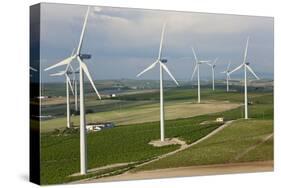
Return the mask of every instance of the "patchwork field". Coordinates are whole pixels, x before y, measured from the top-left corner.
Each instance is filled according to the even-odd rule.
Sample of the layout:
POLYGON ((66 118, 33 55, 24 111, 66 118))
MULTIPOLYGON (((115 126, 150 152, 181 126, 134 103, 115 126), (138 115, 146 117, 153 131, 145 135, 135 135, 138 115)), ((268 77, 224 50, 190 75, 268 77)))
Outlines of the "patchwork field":
MULTIPOLYGON (((87 137, 88 149, 88 163, 89 169, 117 163, 132 162, 137 162, 149 160, 159 155, 169 152, 178 148, 179 146, 175 145, 156 148, 148 144, 151 140, 159 139, 159 122, 153 122, 151 123, 137 124, 120 126, 115 128, 93 133, 89 133, 87 137)), ((42 167, 41 169, 42 183, 47 184, 69 181, 84 178, 86 177, 68 177, 72 174, 79 172, 79 134, 75 133, 63 134, 59 136, 57 133, 46 133, 41 135, 41 163, 42 167)), ((196 118, 194 119, 186 119, 166 121, 166 129, 168 137, 180 137, 191 143, 207 134, 213 130, 220 126, 220 124, 214 123, 204 125, 200 125, 200 118, 196 118)), ((94 174, 88 176, 94 176, 94 174)))
MULTIPOLYGON (((104 122, 109 121, 113 122, 117 125, 124 125, 140 123, 158 121, 160 115, 159 108, 159 104, 143 104, 145 105, 136 106, 129 108, 124 108, 117 110, 106 112, 102 112, 87 114, 87 122, 104 122)), ((214 113, 228 110, 236 108, 241 105, 237 103, 232 103, 224 101, 206 101, 200 104, 187 102, 180 100, 182 101, 167 101, 165 104, 165 119, 167 120, 184 118, 206 114, 210 113, 214 113)), ((41 127, 41 131, 50 131, 56 128, 61 128, 65 127, 66 123, 66 117, 43 121, 41 127)), ((79 124, 79 116, 73 116, 72 120, 76 126, 79 124)))
POLYGON ((273 160, 273 124, 272 120, 237 120, 220 132, 220 134, 217 134, 189 149, 178 153, 174 155, 147 165, 136 169, 136 171, 145 170, 152 170, 162 168, 170 168, 190 166, 199 165, 204 165, 219 164, 243 162, 258 161, 273 160))
MULTIPOLYGON (((194 143, 219 128, 223 125, 214 121, 217 117, 224 117, 225 121, 235 120, 232 124, 205 140, 189 148, 154 162, 150 162, 164 155, 178 150, 181 145, 173 145, 161 147, 154 147, 148 144, 151 140, 159 139, 160 135, 159 128, 159 111, 158 92, 138 93, 127 93, 115 99, 105 100, 103 104, 98 104, 102 101, 93 100, 89 97, 86 109, 94 110, 98 105, 98 111, 90 111, 87 115, 87 122, 100 121, 111 121, 115 123, 116 127, 98 132, 88 133, 87 137, 88 149, 88 168, 92 172, 84 176, 72 176, 79 171, 79 130, 64 130, 66 117, 60 116, 50 120, 42 121, 41 128, 41 162, 42 166, 41 170, 42 184, 49 184, 64 183, 83 180, 95 181, 109 176, 113 176, 129 172, 125 174, 135 174, 150 170, 184 167, 188 168, 200 165, 232 164, 244 162, 273 161, 273 92, 259 92, 249 91, 249 101, 253 102, 249 107, 249 120, 243 120, 243 95, 239 92, 233 92, 226 94, 222 89, 215 92, 206 89, 202 90, 202 104, 196 104, 196 90, 176 89, 168 89, 165 94, 165 130, 167 138, 177 138, 189 145, 194 143), (54 131, 55 127, 62 129, 54 131), (145 162, 147 165, 142 166, 145 162)), ((77 126, 79 116, 73 116, 72 119, 77 126)), ((52 103, 52 107, 57 106, 52 103)))

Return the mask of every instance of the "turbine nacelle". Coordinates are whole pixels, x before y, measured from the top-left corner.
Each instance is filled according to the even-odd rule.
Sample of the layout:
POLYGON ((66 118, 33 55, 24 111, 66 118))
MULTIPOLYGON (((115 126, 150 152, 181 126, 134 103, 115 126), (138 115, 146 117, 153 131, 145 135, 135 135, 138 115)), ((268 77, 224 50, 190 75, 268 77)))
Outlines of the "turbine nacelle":
POLYGON ((244 64, 249 65, 250 65, 250 62, 247 62, 244 64))
POLYGON ((79 56, 81 59, 82 60, 87 59, 91 59, 91 54, 79 54, 79 56))
POLYGON ((80 72, 78 71, 68 71, 65 73, 69 75, 74 74, 78 74, 80 72))
POLYGON ((163 59, 160 59, 161 63, 167 63, 169 61, 165 58, 161 58, 163 59))

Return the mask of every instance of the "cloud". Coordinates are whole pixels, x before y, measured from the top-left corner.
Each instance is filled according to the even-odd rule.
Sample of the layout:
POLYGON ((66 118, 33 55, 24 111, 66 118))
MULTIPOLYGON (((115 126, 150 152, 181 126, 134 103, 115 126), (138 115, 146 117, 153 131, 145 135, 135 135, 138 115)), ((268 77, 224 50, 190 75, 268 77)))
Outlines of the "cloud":
MULTIPOLYGON (((170 59, 168 65, 175 73, 176 77, 185 78, 192 72, 193 62, 193 57, 190 47, 194 46, 197 51, 199 57, 206 59, 213 59, 219 56, 219 62, 218 69, 223 70, 230 59, 234 65, 238 65, 242 60, 243 52, 247 36, 250 36, 249 56, 249 60, 253 62, 255 70, 273 74, 273 18, 264 17, 229 15, 186 12, 165 11, 104 7, 96 6, 91 8, 82 51, 93 55, 93 60, 95 64, 88 67, 94 72, 99 71, 103 73, 96 73, 98 79, 127 77, 134 78, 132 73, 136 73, 136 67, 140 70, 153 61, 157 55, 158 51, 162 24, 167 21, 167 29, 164 42, 163 54, 170 59), (120 69, 126 67, 125 71, 120 69)), ((43 4, 41 20, 42 25, 41 34, 42 47, 41 45, 42 56, 46 61, 43 66, 47 66, 68 56, 77 45, 87 7, 78 5, 47 4, 43 4)))

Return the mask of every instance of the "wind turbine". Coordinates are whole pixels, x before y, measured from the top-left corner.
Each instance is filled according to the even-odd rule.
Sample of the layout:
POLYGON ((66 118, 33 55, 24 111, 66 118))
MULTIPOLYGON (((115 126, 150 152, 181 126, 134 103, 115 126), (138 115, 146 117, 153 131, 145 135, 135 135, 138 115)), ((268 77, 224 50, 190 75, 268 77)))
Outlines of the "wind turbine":
POLYGON ((216 63, 218 58, 216 58, 213 63, 209 63, 208 61, 207 66, 208 64, 211 68, 212 72, 212 89, 214 92, 215 88, 215 77, 214 79, 215 75, 215 71, 216 63))
POLYGON ((230 74, 238 70, 243 67, 244 67, 244 101, 245 105, 244 103, 245 109, 245 119, 248 119, 248 109, 247 92, 247 70, 251 72, 254 77, 258 80, 260 79, 255 73, 250 66, 250 63, 245 61, 247 60, 247 55, 248 47, 249 37, 248 36, 245 49, 244 54, 244 56, 243 63, 234 69, 235 70, 230 71, 230 74))
POLYGON ((229 92, 229 80, 231 79, 230 76, 230 68, 231 62, 229 62, 226 70, 220 73, 222 73, 226 75, 227 92, 229 92))
POLYGON ((85 54, 81 54, 81 49, 83 42, 84 35, 86 27, 88 17, 90 9, 90 7, 88 7, 84 21, 77 50, 75 54, 50 67, 44 70, 46 71, 63 65, 67 65, 71 63, 74 59, 78 60, 79 65, 80 81, 80 134, 80 173, 83 175, 87 173, 87 158, 86 131, 86 123, 85 112, 84 91, 84 73, 85 73, 89 80, 93 88, 99 99, 101 99, 101 98, 98 92, 92 79, 86 64, 82 61, 85 59, 88 59, 92 56, 85 54))
POLYGON ((162 51, 163 39, 164 37, 166 24, 164 23, 163 25, 161 37, 160 43, 158 56, 155 62, 153 63, 137 75, 137 77, 141 76, 144 73, 153 68, 158 64, 159 64, 160 70, 160 135, 161 141, 164 141, 165 136, 164 127, 164 112, 163 93, 163 68, 177 85, 179 85, 178 83, 169 70, 165 64, 166 62, 167 64, 167 59, 162 59, 162 51))
POLYGON ((49 76, 65 76, 66 88, 66 96, 67 112, 67 127, 70 128, 71 128, 70 115, 70 102, 69 89, 69 85, 73 94, 74 94, 74 93, 71 81, 68 75, 69 75, 69 69, 68 71, 69 66, 71 66, 69 63, 68 65, 65 70, 66 71, 57 72, 59 73, 52 74, 49 76))
POLYGON ((78 84, 76 74, 78 73, 79 75, 79 69, 78 71, 74 71, 74 81, 75 95, 75 111, 78 111, 78 91, 77 86, 78 84))
POLYGON ((78 80, 76 76, 76 74, 79 74, 79 66, 75 71, 72 67, 72 71, 69 73, 73 75, 73 80, 72 80, 74 88, 74 92, 75 106, 75 110, 77 113, 78 109, 78 91, 77 87, 78 83, 77 80, 78 80))
MULTIPOLYGON (((78 109, 78 93, 77 84, 78 86, 77 79, 78 81, 76 74, 79 74, 79 68, 81 67, 76 68, 76 70, 74 70, 72 66, 70 66, 71 70, 72 71, 68 71, 70 72, 68 73, 73 75, 73 79, 72 82, 73 80, 74 92, 75 110, 77 113, 78 109)), ((74 47, 72 54, 74 53, 75 49, 74 47)), ((90 57, 88 54, 87 57, 90 57)), ((84 55, 85 57, 85 54, 84 55)))
POLYGON ((196 71, 197 71, 197 78, 198 94, 198 103, 202 102, 201 101, 200 94, 200 64, 205 63, 209 63, 209 60, 198 60, 197 56, 193 47, 191 47, 195 60, 195 65, 192 75, 191 79, 192 81, 196 71))

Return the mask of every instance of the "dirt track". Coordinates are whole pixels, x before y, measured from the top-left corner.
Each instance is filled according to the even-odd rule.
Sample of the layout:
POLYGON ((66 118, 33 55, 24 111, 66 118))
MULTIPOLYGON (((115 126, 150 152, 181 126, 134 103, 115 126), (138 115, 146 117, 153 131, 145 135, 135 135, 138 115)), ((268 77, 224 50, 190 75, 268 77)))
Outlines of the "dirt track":
POLYGON ((208 165, 196 166, 186 167, 172 168, 156 170, 148 171, 142 171, 134 173, 128 173, 110 177, 85 181, 83 182, 104 182, 111 181, 134 180, 146 179, 165 178, 177 177, 194 176, 211 175, 220 174, 242 173, 257 172, 262 172, 273 171, 273 161, 263 161, 259 162, 254 162, 238 163, 226 164, 208 165))

